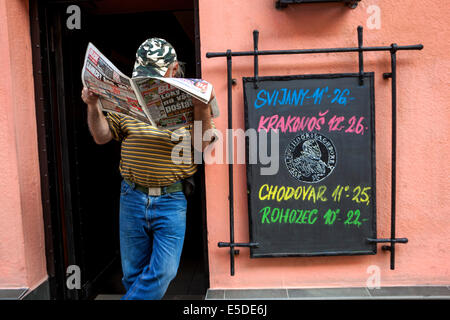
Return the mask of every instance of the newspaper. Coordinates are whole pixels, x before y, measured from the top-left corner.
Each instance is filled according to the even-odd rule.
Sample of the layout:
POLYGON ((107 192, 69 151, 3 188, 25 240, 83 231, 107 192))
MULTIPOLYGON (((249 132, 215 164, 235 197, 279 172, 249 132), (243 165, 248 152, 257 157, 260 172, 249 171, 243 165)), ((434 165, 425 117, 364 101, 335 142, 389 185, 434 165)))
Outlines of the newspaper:
POLYGON ((212 117, 217 117, 219 113, 216 99, 211 100, 213 86, 205 80, 199 79, 155 77, 138 77, 130 78, 117 69, 93 44, 89 43, 86 53, 82 73, 82 84, 100 97, 98 101, 103 111, 117 113, 129 116, 161 129, 174 129, 189 125, 193 122, 193 97, 205 103, 210 102, 212 117))

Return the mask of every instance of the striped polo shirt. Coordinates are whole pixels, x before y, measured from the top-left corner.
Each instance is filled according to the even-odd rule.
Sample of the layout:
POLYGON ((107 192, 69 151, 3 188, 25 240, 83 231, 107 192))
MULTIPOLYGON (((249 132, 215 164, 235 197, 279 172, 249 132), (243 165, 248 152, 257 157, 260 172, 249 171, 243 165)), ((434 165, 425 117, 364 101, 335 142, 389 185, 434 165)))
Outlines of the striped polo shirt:
POLYGON ((176 130, 161 130, 148 124, 124 115, 108 112, 106 118, 110 127, 114 139, 121 142, 121 158, 119 168, 121 174, 123 178, 144 186, 166 186, 193 175, 197 169, 197 165, 192 161, 193 157, 193 149, 190 145, 190 139, 183 139, 186 135, 190 134, 188 127, 184 127, 176 130), (177 145, 186 147, 188 143, 192 154, 184 156, 184 160, 181 146, 175 150, 179 151, 172 161, 172 150, 177 145))

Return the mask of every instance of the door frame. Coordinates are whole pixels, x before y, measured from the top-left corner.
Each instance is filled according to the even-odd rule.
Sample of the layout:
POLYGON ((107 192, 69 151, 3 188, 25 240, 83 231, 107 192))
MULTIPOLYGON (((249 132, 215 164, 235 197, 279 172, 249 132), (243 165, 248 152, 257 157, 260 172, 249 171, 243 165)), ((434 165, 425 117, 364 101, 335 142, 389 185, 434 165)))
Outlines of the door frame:
MULTIPOLYGON (((65 118, 64 109, 64 77, 62 49, 59 35, 53 33, 53 24, 60 28, 63 16, 50 16, 58 10, 52 10, 51 6, 64 5, 69 5, 67 1, 61 0, 38 0, 29 2, 30 28, 36 113, 41 192, 44 226, 46 262, 51 300, 80 300, 87 294, 81 290, 68 289, 66 285, 66 272, 68 265, 77 265, 77 253, 75 249, 76 237, 73 231, 72 201, 70 187, 70 177, 69 154, 66 129, 62 122, 65 118), (53 60, 58 63, 52 65, 53 60)), ((204 166, 199 164, 201 201, 203 256, 207 288, 209 288, 209 272, 207 234, 207 225, 204 166)), ((199 23, 199 9, 198 0, 192 0, 194 5, 196 77, 201 78, 201 67, 199 23)), ((70 4, 85 2, 87 0, 73 0, 70 4)))

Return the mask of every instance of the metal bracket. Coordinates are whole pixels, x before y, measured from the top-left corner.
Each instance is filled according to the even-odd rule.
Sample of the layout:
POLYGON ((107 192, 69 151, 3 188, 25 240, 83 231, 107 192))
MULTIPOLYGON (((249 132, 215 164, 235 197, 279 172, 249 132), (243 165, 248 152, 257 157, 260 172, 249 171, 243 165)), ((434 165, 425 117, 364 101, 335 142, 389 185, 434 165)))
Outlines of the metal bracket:
POLYGON ((392 94, 392 136, 391 159, 391 239, 366 239, 370 242, 375 243, 390 243, 390 246, 382 246, 382 250, 386 251, 390 251, 390 269, 395 270, 395 243, 408 243, 408 238, 396 238, 396 172, 397 126, 397 115, 396 111, 397 107, 396 92, 397 94, 396 85, 396 53, 399 48, 397 44, 391 44, 390 50, 391 62, 391 73, 383 73, 383 78, 392 80, 391 86, 392 94))
POLYGON ((363 53, 362 49, 363 45, 363 28, 362 26, 358 26, 357 28, 358 38, 358 46, 359 52, 358 50, 359 64, 359 84, 361 87, 364 83, 364 70, 363 53))
POLYGON ((255 77, 254 88, 257 89, 258 87, 258 46, 259 32, 258 30, 254 30, 253 33, 254 52, 254 79, 255 77))
POLYGON ((235 272, 235 256, 239 255, 240 251, 240 250, 234 248, 237 247, 250 247, 250 248, 254 247, 258 247, 259 243, 245 243, 225 242, 219 242, 218 245, 219 248, 228 247, 230 248, 230 272, 231 276, 234 276, 235 272))
MULTIPOLYGON (((408 243, 408 238, 395 238, 395 211, 396 189, 396 81, 396 54, 398 50, 423 50, 423 44, 403 46, 397 46, 395 43, 390 46, 366 47, 363 46, 363 27, 359 25, 358 30, 358 47, 331 48, 317 49, 272 50, 266 50, 262 51, 258 50, 258 42, 259 34, 258 30, 253 30, 253 51, 232 52, 230 49, 225 52, 210 52, 206 53, 206 58, 226 57, 227 62, 228 128, 232 130, 232 86, 237 83, 232 77, 232 56, 254 56, 254 77, 258 80, 258 55, 308 54, 333 53, 341 52, 343 53, 358 52, 359 66, 360 85, 363 85, 364 70, 363 51, 389 51, 391 55, 391 73, 384 73, 383 76, 386 79, 392 78, 392 159, 391 222, 391 238, 387 239, 367 239, 367 241, 374 243, 390 243, 390 246, 383 246, 382 249, 391 252, 391 269, 395 269, 395 243, 408 243)), ((230 161, 228 174, 229 178, 229 197, 230 231, 230 242, 219 242, 218 247, 230 247, 230 257, 231 275, 234 275, 235 269, 234 258, 239 252, 235 247, 258 247, 258 243, 254 242, 244 243, 234 243, 234 213, 233 180, 233 168, 232 161, 230 161)), ((233 159, 233 147, 232 143, 233 139, 228 139, 229 143, 229 159, 233 159)), ((357 4, 358 0, 346 2, 357 4)))
POLYGON ((382 250, 385 251, 389 251, 391 252, 390 263, 390 269, 393 270, 395 269, 395 245, 396 243, 400 243, 404 244, 408 243, 408 239, 406 238, 400 238, 380 239, 374 239, 368 238, 367 241, 371 243, 390 243, 390 245, 388 245, 382 246, 382 250))
MULTIPOLYGON (((228 166, 229 188, 229 211, 230 233, 230 242, 219 242, 218 247, 230 247, 230 272, 233 277, 235 273, 235 256, 239 254, 240 251, 235 249, 235 247, 257 247, 259 243, 234 243, 234 203, 233 180, 233 140, 231 131, 228 131, 231 136, 228 137, 228 150, 229 162, 228 166)), ((232 86, 236 84, 236 79, 232 78, 232 50, 226 50, 227 66, 227 85, 228 119, 228 128, 232 128, 232 86)), ((256 30, 256 34, 254 31, 254 37, 256 44, 256 52, 257 50, 257 41, 258 35, 256 30)), ((255 55, 255 56, 257 60, 257 55, 255 55)))
MULTIPOLYGON (((244 247, 255 248, 259 246, 259 243, 237 243, 223 242, 219 242, 218 245, 219 248, 228 247, 231 249, 231 248, 240 247, 244 247)), ((234 256, 235 255, 239 255, 240 251, 241 250, 235 249, 233 249, 234 256)), ((234 269, 232 269, 231 275, 234 275, 234 269)), ((233 266, 234 268, 234 263, 233 266)))
POLYGON ((360 0, 277 0, 275 3, 275 7, 278 9, 286 8, 287 6, 291 4, 312 3, 319 3, 342 2, 350 8, 352 9, 356 8, 360 0))
POLYGON ((351 9, 355 9, 357 6, 360 0, 348 0, 347 2, 346 0, 346 5, 351 9))

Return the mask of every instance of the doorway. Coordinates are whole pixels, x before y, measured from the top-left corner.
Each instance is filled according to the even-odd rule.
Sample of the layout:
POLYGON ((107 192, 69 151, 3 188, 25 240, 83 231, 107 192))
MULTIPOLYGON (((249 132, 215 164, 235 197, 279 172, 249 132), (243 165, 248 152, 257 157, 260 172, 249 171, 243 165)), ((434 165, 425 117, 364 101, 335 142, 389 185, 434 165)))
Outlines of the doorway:
MULTIPOLYGON (((33 57, 35 72, 37 116, 39 124, 46 128, 39 130, 39 137, 42 185, 48 192, 43 191, 44 218, 49 226, 46 230, 47 263, 52 297, 56 299, 72 299, 119 298, 124 292, 121 280, 122 274, 120 262, 118 213, 119 209, 119 190, 121 179, 118 169, 120 157, 120 145, 114 140, 105 145, 96 145, 88 131, 86 107, 79 97, 82 88, 81 71, 87 43, 91 42, 123 72, 131 76, 135 57, 135 51, 144 40, 151 37, 160 37, 169 41, 177 51, 178 59, 185 63, 185 76, 189 78, 200 78, 198 23, 197 1, 160 1, 130 0, 126 1, 104 0, 80 1, 37 1, 37 5, 30 3, 33 41, 39 41, 39 49, 33 48, 33 57), (70 265, 79 266, 81 274, 81 289, 67 289, 65 272, 70 265), (67 7, 74 4, 81 8, 81 29, 67 29, 66 22, 68 16, 67 7)), ((164 299, 202 299, 209 285, 206 240, 206 216, 204 202, 203 167, 195 174, 196 190, 188 199, 186 235, 178 274, 169 287, 164 299)))

